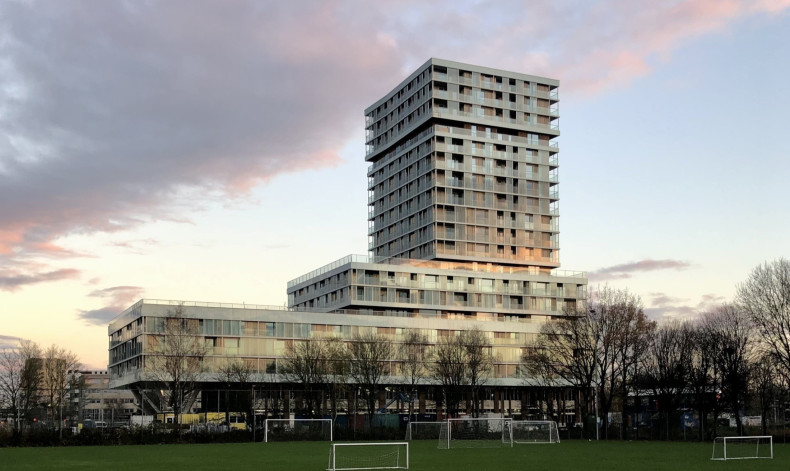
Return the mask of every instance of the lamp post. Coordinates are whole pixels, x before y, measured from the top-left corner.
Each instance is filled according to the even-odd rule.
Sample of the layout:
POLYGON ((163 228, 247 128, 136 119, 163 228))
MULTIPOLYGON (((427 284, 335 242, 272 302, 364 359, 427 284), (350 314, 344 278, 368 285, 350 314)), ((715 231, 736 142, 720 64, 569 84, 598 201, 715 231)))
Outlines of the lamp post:
POLYGON ((596 434, 596 441, 600 440, 599 439, 599 425, 598 404, 598 387, 597 385, 594 392, 595 402, 595 414, 596 422, 595 420, 596 434))
MULTIPOLYGON (((599 385, 596 385, 594 390, 595 412, 595 419, 596 437, 596 441, 600 440, 599 439, 599 426, 598 403, 598 389, 599 385)), ((593 308, 589 309, 590 314, 595 314, 596 310, 593 308)))
MULTIPOLYGON (((412 416, 416 416, 415 410, 414 407, 414 399, 417 393, 417 392, 416 388, 412 388, 411 394, 409 400, 410 398, 410 411, 412 415, 412 416)), ((414 419, 410 416, 410 420, 414 419)))

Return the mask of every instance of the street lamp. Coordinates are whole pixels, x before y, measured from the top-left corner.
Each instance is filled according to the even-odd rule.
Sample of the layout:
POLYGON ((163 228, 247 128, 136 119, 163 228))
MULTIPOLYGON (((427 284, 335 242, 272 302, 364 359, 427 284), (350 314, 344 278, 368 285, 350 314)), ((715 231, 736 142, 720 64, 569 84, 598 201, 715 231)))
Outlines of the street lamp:
POLYGON ((595 398, 595 413, 596 419, 595 423, 596 431, 596 441, 600 440, 599 439, 599 425, 598 404, 598 386, 596 386, 594 394, 595 398))
MULTIPOLYGON (((596 437, 596 441, 600 440, 599 439, 599 426, 598 403, 598 386, 597 384, 594 391, 595 409, 595 421, 596 437)), ((591 308, 590 311, 591 314, 595 314, 596 310, 593 308, 591 308)))

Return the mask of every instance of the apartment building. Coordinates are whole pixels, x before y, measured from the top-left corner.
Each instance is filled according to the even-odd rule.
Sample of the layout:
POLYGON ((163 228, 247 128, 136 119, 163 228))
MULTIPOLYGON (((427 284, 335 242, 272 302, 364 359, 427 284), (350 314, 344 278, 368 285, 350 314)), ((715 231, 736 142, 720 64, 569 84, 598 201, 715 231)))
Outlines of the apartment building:
MULTIPOLYGON (((532 344, 542 324, 585 301, 587 285, 585 273, 559 270, 558 81, 551 79, 432 58, 365 111, 369 206, 369 255, 348 255, 287 283, 288 308, 229 304, 142 300, 121 313, 109 326, 111 386, 144 390, 146 357, 161 331, 161 320, 179 306, 188 319, 195 319, 199 334, 210 348, 205 360, 209 372, 236 358, 254 369, 255 380, 290 388, 278 370, 288 344, 330 336, 349 341, 362 332, 374 332, 398 344, 409 330, 419 330, 434 345, 440 337, 478 328, 489 342, 488 349, 495 359, 487 408, 497 413, 506 410, 521 410, 526 381, 517 371, 521 353, 532 344)), ((398 359, 391 359, 386 380, 396 391, 401 382, 398 359)), ((216 387, 216 374, 204 374, 206 388, 216 387)), ((426 393, 420 410, 430 409, 430 392, 426 393)))
POLYGON ((368 173, 370 238, 372 256, 536 266, 546 269, 558 267, 558 148, 555 139, 558 135, 558 81, 436 59, 431 59, 398 86, 366 110, 366 160, 371 163, 368 173))
POLYGON ((138 412, 139 408, 132 393, 125 389, 110 389, 110 376, 107 370, 85 370, 79 372, 80 380, 77 384, 81 385, 78 390, 72 392, 72 398, 79 411, 78 422, 90 427, 100 426, 115 427, 113 426, 129 425, 131 416, 138 412))
POLYGON ((542 323, 585 300, 587 280, 583 272, 559 271, 559 234, 558 123, 559 81, 432 58, 366 111, 366 160, 371 163, 368 171, 370 256, 348 256, 288 283, 289 306, 302 309, 394 311, 449 318, 492 319, 542 323))

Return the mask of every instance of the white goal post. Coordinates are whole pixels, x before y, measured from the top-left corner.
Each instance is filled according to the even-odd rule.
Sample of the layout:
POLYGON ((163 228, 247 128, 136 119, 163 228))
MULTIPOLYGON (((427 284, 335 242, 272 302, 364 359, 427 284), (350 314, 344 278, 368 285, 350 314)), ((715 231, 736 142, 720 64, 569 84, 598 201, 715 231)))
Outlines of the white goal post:
POLYGON ((405 442, 360 442, 358 443, 333 443, 330 448, 328 471, 370 470, 385 469, 409 469, 409 444, 405 442))
POLYGON ((438 444, 438 449, 463 448, 487 448, 507 446, 513 447, 512 418, 493 417, 495 418, 450 418, 443 422, 440 432, 438 444))
POLYGON ((712 460, 756 459, 760 458, 773 459, 772 436, 741 436, 739 437, 715 437, 713 444, 713 449, 712 460))
POLYGON ((515 420, 511 422, 512 427, 513 443, 518 444, 543 444, 560 443, 558 427, 557 423, 553 421, 535 420, 515 420))
POLYGON ((406 441, 417 440, 435 440, 439 438, 442 426, 445 421, 410 421, 407 425, 406 437, 405 438, 406 441))
POLYGON ((333 441, 333 428, 332 419, 266 419, 264 425, 264 442, 279 441, 333 441))

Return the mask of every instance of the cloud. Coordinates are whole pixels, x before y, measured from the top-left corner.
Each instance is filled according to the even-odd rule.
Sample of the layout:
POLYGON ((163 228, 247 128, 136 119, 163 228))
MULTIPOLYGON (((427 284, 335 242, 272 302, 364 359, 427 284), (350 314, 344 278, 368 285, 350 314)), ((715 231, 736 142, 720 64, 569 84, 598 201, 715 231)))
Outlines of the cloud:
POLYGON ((674 305, 680 303, 686 302, 689 300, 685 298, 679 298, 670 296, 664 293, 649 293, 650 302, 653 307, 665 307, 670 305, 674 305))
POLYGON ((644 309, 647 316, 654 320, 675 319, 690 319, 696 317, 700 314, 706 312, 711 311, 725 302, 725 298, 715 294, 708 294, 702 295, 697 303, 693 303, 690 299, 673 297, 663 293, 655 292, 649 294, 648 302, 649 306, 644 309))
POLYGON ((135 254, 144 254, 147 248, 161 246, 161 244, 158 240, 151 238, 147 238, 149 239, 132 240, 112 242, 112 245, 117 248, 126 250, 127 252, 135 254))
POLYGON ((402 7, 418 18, 430 18, 430 24, 422 24, 424 32, 410 31, 411 35, 400 35, 399 48, 408 51, 422 51, 428 48, 430 54, 534 74, 560 78, 562 82, 562 93, 587 96, 621 89, 636 79, 648 75, 689 42, 701 36, 725 32, 736 22, 754 15, 774 16, 790 7, 788 0, 683 0, 645 3, 626 0, 577 1, 557 2, 549 0, 502 0, 486 2, 474 1, 454 2, 452 7, 438 2, 408 3, 402 7), (468 24, 474 24, 478 34, 462 39, 468 24))
POLYGON ((241 2, 232 7, 214 2, 83 3, 67 1, 43 5, 32 2, 5 2, 0 9, 0 120, 0 250, 7 260, 22 253, 40 255, 58 251, 57 238, 66 234, 124 230, 158 219, 183 219, 210 200, 244 197, 250 188, 282 173, 338 164, 338 152, 363 124, 360 110, 384 90, 374 77, 397 77, 398 58, 389 40, 359 40, 376 36, 376 25, 360 22, 346 29, 343 12, 329 4, 312 7, 241 2))
POLYGON ((142 297, 145 289, 135 286, 116 286, 91 292, 88 296, 106 300, 106 304, 102 307, 97 309, 80 311, 78 316, 89 324, 98 325, 105 325, 130 305, 142 297))
POLYGON ((787 1, 689 0, 645 4, 623 0, 560 2, 551 0, 513 1, 401 2, 311 1, 300 2, 212 1, 123 2, 41 1, 0 2, 0 248, 0 265, 10 266, 44 256, 79 256, 62 251, 57 240, 66 235, 131 229, 156 220, 189 220, 191 214, 215 200, 244 199, 252 187, 284 173, 338 164, 340 150, 364 125, 361 110, 395 86, 413 68, 433 56, 561 78, 565 92, 589 95, 617 89, 650 72, 691 38, 726 30, 732 23, 750 15, 775 15, 789 6, 787 1))
POLYGON ((587 275, 590 281, 598 281, 624 279, 632 278, 633 273, 663 270, 684 270, 691 266, 690 262, 669 259, 659 260, 646 259, 639 261, 616 265, 599 269, 591 272, 587 275))
POLYGON ((18 266, 13 268, 0 269, 0 290, 7 291, 14 291, 28 285, 65 280, 74 279, 79 277, 81 272, 75 269, 61 269, 49 271, 21 271, 18 266))
POLYGON ((11 348, 18 346, 19 342, 24 339, 19 337, 13 336, 4 335, 0 334, 0 349, 11 348))

